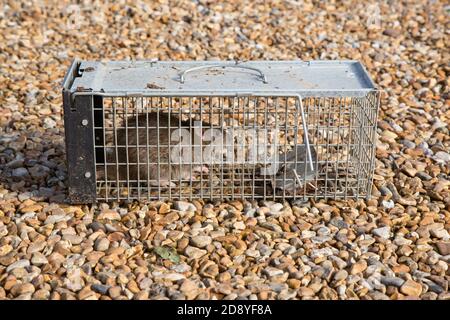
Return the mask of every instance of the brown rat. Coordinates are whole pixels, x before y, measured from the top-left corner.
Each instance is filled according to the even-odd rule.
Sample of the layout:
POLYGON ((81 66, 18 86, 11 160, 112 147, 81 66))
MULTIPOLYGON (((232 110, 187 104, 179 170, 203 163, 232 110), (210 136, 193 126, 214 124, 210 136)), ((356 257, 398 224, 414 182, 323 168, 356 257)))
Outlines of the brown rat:
MULTIPOLYGON (((195 165, 190 166, 191 160, 186 163, 179 163, 169 162, 170 150, 174 150, 174 146, 178 144, 180 140, 171 138, 169 150, 169 139, 180 126, 191 133, 192 140, 195 143, 194 133, 190 121, 184 121, 174 116, 169 116, 168 113, 160 112, 148 112, 130 116, 120 125, 114 138, 113 145, 118 147, 107 147, 106 155, 107 167, 107 177, 109 181, 117 181, 117 171, 119 174, 118 180, 126 180, 135 181, 139 179, 141 183, 150 182, 150 186, 158 186, 165 187, 170 186, 174 187, 176 185, 171 181, 188 180, 196 180, 196 176, 202 173, 208 171, 207 167, 195 165)), ((99 174, 104 176, 104 166, 101 166, 99 174)), ((183 144, 187 144, 192 141, 183 142, 183 144)))
MULTIPOLYGON (((180 142, 174 135, 175 130, 181 128, 188 131, 192 141, 183 141, 183 145, 196 142, 195 131, 190 121, 181 120, 177 117, 164 112, 150 112, 129 116, 123 123, 117 124, 116 137, 112 137, 112 146, 106 146, 107 178, 111 182, 128 180, 134 182, 138 180, 142 183, 149 182, 151 186, 172 187, 177 185, 173 182, 196 180, 198 175, 208 172, 208 167, 192 164, 192 157, 185 163, 175 163, 169 160, 171 150, 173 151, 180 142), (169 137, 172 138, 169 149, 169 137)), ((299 145, 293 150, 280 156, 279 163, 281 167, 272 179, 272 188, 292 192, 307 181, 314 178, 316 171, 311 171, 306 156, 306 149, 304 145, 299 145)), ((98 179, 104 179, 105 166, 100 166, 98 172, 98 179)), ((317 162, 317 152, 311 147, 313 162, 317 162)), ((203 128, 207 129, 210 125, 202 123, 203 128)), ((193 153, 196 146, 191 146, 193 153)), ((202 138, 202 132, 198 138, 202 138)))
POLYGON ((305 144, 299 144, 292 150, 281 155, 279 159, 280 168, 275 176, 272 180, 272 184, 274 189, 276 188, 290 192, 295 192, 296 188, 303 187, 308 181, 313 180, 319 167, 317 163, 317 153, 313 145, 310 147, 313 164, 315 169, 311 171, 310 163, 307 154, 307 150, 305 144))

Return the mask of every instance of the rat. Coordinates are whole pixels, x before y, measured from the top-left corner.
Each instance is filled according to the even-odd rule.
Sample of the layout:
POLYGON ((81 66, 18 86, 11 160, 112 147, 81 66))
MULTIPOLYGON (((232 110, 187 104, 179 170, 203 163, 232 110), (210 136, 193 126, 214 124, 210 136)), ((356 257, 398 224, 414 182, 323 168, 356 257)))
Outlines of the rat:
MULTIPOLYGON (((129 116, 117 131, 117 147, 107 147, 106 155, 107 167, 107 177, 109 181, 124 180, 139 180, 143 183, 149 181, 151 186, 172 187, 177 185, 171 181, 188 180, 197 180, 197 176, 210 171, 207 166, 174 163, 169 164, 170 150, 168 146, 170 138, 175 131, 181 127, 191 132, 191 143, 196 141, 194 137, 194 132, 190 121, 181 120, 177 117, 163 112, 159 112, 159 123, 157 111, 129 116), (147 148, 147 126, 149 147, 147 148), (139 128, 136 133, 136 120, 139 128), (141 147, 136 147, 137 142, 141 147), (158 139, 160 147, 158 151, 158 139), (137 163, 139 159, 139 171, 137 163), (127 171, 126 163, 129 163, 127 171), (120 163, 117 168, 116 162, 120 163), (124 127, 126 123, 128 130, 124 127), (120 173, 118 178, 116 172, 120 173), (170 122, 170 132, 168 127, 170 122), (157 126, 159 126, 159 136, 158 131, 157 126), (118 162, 116 159, 117 151, 118 162)), ((272 180, 272 188, 293 192, 315 176, 315 172, 310 168, 305 145, 300 144, 290 151, 279 156, 279 165, 281 166, 272 180), (284 180, 285 171, 286 175, 284 180)), ((312 163, 317 164, 317 151, 311 146, 312 163)), ((99 166, 98 178, 104 178, 105 166, 99 166)), ((170 143, 172 149, 180 142, 176 139, 170 143)), ((202 127, 208 128, 208 124, 202 123, 202 127)))
MULTIPOLYGON (((131 116, 126 119, 119 129, 116 130, 117 140, 117 151, 115 147, 107 147, 106 155, 107 167, 107 177, 109 181, 126 180, 128 175, 128 180, 141 180, 142 184, 149 180, 151 186, 172 187, 177 185, 170 180, 176 181, 183 180, 196 180, 196 175, 204 173, 208 173, 208 168, 204 166, 174 163, 169 164, 170 150, 168 146, 170 138, 175 130, 179 129, 180 123, 182 128, 191 132, 192 141, 196 141, 193 136, 195 131, 191 129, 190 121, 181 120, 177 117, 163 112, 159 112, 159 121, 157 112, 150 112, 131 116), (139 128, 136 129, 136 120, 139 128), (158 151, 158 141, 160 146, 158 151), (116 160, 116 150, 118 160, 116 160), (139 171, 137 163, 139 161, 139 171), (148 139, 148 149, 147 146, 147 137, 148 139), (119 163, 118 169, 116 163, 119 163), (119 177, 116 176, 118 171, 119 177), (157 127, 159 127, 159 135, 157 127), (128 164, 128 171, 126 164, 128 164)), ((104 177, 104 166, 100 166, 99 176, 104 177)), ((171 140, 171 150, 180 142, 171 140)))
POLYGON ((274 190, 277 189, 285 190, 292 193, 298 188, 304 186, 308 180, 313 180, 318 169, 317 162, 317 153, 315 149, 312 145, 310 146, 313 165, 315 167, 314 171, 311 169, 307 154, 306 146, 303 144, 299 144, 292 150, 279 156, 279 163, 280 167, 276 174, 272 180, 272 186, 274 190))

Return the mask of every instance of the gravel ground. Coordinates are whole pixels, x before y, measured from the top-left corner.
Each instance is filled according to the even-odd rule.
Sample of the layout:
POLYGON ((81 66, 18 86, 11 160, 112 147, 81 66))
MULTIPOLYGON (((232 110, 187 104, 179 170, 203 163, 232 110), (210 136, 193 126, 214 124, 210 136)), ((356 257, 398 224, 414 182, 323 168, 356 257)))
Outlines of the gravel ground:
POLYGON ((373 2, 347 1, 299 4, 295 1, 229 1, 224 5, 209 1, 176 1, 176 7, 163 0, 136 5, 112 3, 74 6, 60 1, 3 1, 0 21, 0 299, 393 299, 449 299, 450 215, 449 57, 448 42, 449 7, 442 1, 387 1, 373 2), (66 171, 63 120, 60 82, 73 57, 85 59, 159 59, 163 60, 240 59, 360 59, 378 84, 384 91, 379 120, 374 195, 370 201, 326 201, 304 203, 240 202, 206 204, 202 201, 165 203, 101 204, 94 206, 72 206, 64 204, 66 171))

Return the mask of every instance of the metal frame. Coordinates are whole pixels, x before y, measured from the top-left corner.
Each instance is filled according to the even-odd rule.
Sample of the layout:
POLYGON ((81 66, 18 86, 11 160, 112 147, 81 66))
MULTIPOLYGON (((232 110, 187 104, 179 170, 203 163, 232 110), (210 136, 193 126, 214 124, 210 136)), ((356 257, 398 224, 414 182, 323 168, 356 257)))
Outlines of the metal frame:
MULTIPOLYGON (((271 83, 271 78, 266 76, 267 71, 253 66, 240 65, 236 63, 203 65, 199 63, 193 67, 178 71, 178 83, 183 85, 177 89, 151 88, 122 91, 121 87, 107 91, 97 88, 106 79, 111 68, 103 68, 99 64, 74 61, 64 80, 63 95, 65 114, 69 193, 70 202, 85 203, 103 200, 164 199, 205 197, 210 199, 263 198, 283 199, 288 198, 341 198, 370 196, 374 166, 376 125, 379 102, 379 93, 361 65, 357 64, 356 70, 362 71, 357 77, 365 85, 360 88, 334 88, 317 90, 301 88, 297 92, 261 87, 256 91, 250 92, 236 88, 212 91, 183 89, 186 74, 195 71, 224 68, 245 69, 258 72, 261 85, 271 83), (233 108, 231 117, 241 117, 249 127, 260 128, 255 119, 262 111, 256 106, 265 102, 264 120, 267 126, 269 112, 267 100, 274 100, 275 121, 288 118, 288 99, 295 99, 295 123, 302 122, 303 139, 310 171, 314 174, 310 184, 316 186, 314 191, 307 190, 306 183, 307 169, 303 172, 293 171, 295 180, 304 186, 292 195, 284 191, 267 195, 267 186, 263 182, 263 196, 256 194, 255 166, 251 169, 234 164, 228 170, 223 164, 217 175, 223 183, 232 182, 231 193, 227 193, 227 186, 222 184, 218 194, 214 194, 213 175, 209 174, 209 188, 199 187, 199 194, 192 194, 193 180, 189 184, 191 190, 190 195, 182 191, 183 178, 178 177, 178 188, 169 186, 167 192, 161 185, 151 188, 148 174, 150 166, 155 165, 160 179, 160 167, 164 165, 160 157, 161 147, 158 140, 158 158, 155 164, 151 164, 148 158, 146 163, 141 164, 139 153, 134 164, 128 160, 123 164, 117 160, 121 157, 118 132, 136 132, 136 151, 140 152, 139 129, 146 129, 145 144, 141 145, 149 152, 149 107, 156 102, 158 112, 167 111, 181 115, 183 98, 190 102, 183 109, 202 118, 208 111, 212 114, 217 111, 223 121, 226 101, 232 99, 238 103, 237 114, 233 108), (116 167, 115 194, 109 196, 107 172, 110 164, 116 167), (125 196, 121 195, 121 187, 119 167, 124 165, 127 171, 125 183, 128 191, 125 196), (105 172, 105 197, 100 196, 101 183, 98 170, 103 165, 105 172), (113 144, 116 162, 109 163, 107 152, 107 141, 113 144), (131 166, 137 166, 136 188, 131 187, 130 170, 131 166), (139 114, 144 111, 147 116, 147 127, 142 128, 138 123, 139 114), (141 179, 139 172, 142 165, 147 165, 147 179, 141 179), (330 159, 341 151, 348 154, 346 160, 330 159), (107 122, 112 120, 113 139, 106 133, 108 126, 107 122), (122 101, 122 108, 126 115, 118 115, 117 101, 122 101), (200 99, 199 108, 193 110, 192 99, 200 99), (345 145, 340 137, 347 129, 348 135, 345 145), (286 102, 284 107, 277 109, 278 98, 286 102), (136 118, 135 126, 128 127, 128 120, 136 118), (213 109, 211 100, 218 100, 218 109, 213 109), (313 159, 312 147, 317 151, 317 159, 313 159), (243 186, 248 184, 252 192, 247 192, 243 186), (120 116, 124 122, 124 128, 118 121, 120 116), (236 171, 242 174, 235 180, 236 171), (253 123, 248 122, 253 112, 253 123), (161 102, 167 99, 167 108, 161 102), (140 113, 137 107, 128 103, 140 105, 140 113), (112 106, 105 106, 110 99, 112 106), (232 171, 229 182, 226 178, 232 171), (88 74, 89 79, 82 79, 88 74), (151 194, 152 189, 158 192, 151 194), (342 175, 342 169, 347 173, 342 175)), ((300 131, 297 125, 289 126, 285 123, 285 136, 293 129, 295 142, 300 131)), ((126 159, 130 159, 128 153, 133 147, 127 133, 124 150, 126 159)), ((159 112, 156 136, 160 137, 159 112)), ((170 176, 173 169, 169 159, 168 167, 170 176)), ((200 183, 207 183, 201 174, 200 183)), ((181 116, 177 127, 182 127, 181 116)), ((286 182, 286 170, 282 179, 286 182)), ((269 62, 277 65, 284 62, 269 62)), ((192 176, 193 165, 189 164, 192 176)), ((299 160, 295 154, 295 164, 299 160)), ((157 62, 152 61, 150 68, 157 62)), ((172 128, 169 121, 169 133, 172 128)))
POLYGON ((289 96, 299 94, 303 97, 334 97, 357 96, 362 97, 376 88, 368 73, 360 62, 351 60, 327 61, 255 61, 241 62, 231 61, 219 63, 215 61, 118 61, 102 62, 74 60, 68 74, 78 72, 78 76, 65 78, 64 85, 72 96, 90 94, 114 96, 185 96, 220 95, 224 96, 237 95, 266 95, 271 96, 275 92, 280 95, 289 96), (254 81, 255 79, 238 71, 238 69, 247 69, 257 71, 263 81, 254 81), (187 83, 183 81, 185 73, 203 69, 209 72, 195 72, 187 83), (222 72, 227 68, 232 68, 227 72, 222 72), (215 72, 206 69, 217 69, 215 72))
POLYGON ((64 104, 64 113, 65 129, 68 181, 68 191, 71 202, 76 203, 87 203, 96 201, 96 185, 94 147, 93 134, 93 118, 92 114, 93 106, 93 96, 79 96, 70 104, 64 104))

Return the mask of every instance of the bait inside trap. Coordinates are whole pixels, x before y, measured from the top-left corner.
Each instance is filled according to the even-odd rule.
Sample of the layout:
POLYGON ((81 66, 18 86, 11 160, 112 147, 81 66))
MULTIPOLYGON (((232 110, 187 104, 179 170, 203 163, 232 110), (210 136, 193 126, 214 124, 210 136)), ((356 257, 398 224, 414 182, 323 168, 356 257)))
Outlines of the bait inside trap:
POLYGON ((379 100, 379 93, 361 64, 355 61, 289 61, 269 62, 263 61, 239 63, 233 62, 182 62, 128 61, 106 62, 74 61, 65 78, 63 91, 68 172, 69 197, 72 202, 84 202, 143 199, 217 199, 354 198, 370 195, 374 167, 376 123, 379 100))

